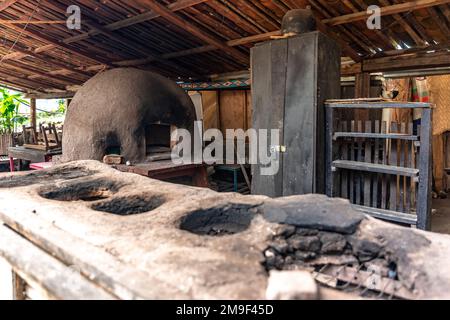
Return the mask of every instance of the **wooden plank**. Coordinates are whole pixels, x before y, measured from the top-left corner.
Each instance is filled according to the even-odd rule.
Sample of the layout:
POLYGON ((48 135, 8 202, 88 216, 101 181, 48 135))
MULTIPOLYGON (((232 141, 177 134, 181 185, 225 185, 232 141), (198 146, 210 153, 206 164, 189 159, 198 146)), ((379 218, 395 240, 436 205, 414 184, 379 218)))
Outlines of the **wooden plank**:
POLYGON ((211 45, 213 45, 227 53, 245 65, 246 65, 248 60, 248 56, 242 53, 238 50, 232 47, 227 46, 227 44, 216 38, 206 33, 201 29, 188 22, 168 9, 164 6, 157 2, 147 1, 145 5, 164 18, 175 25, 183 29, 202 40, 211 45))
POLYGON ((396 139, 401 140, 418 141, 418 137, 414 135, 410 134, 392 133, 387 134, 377 133, 360 133, 354 132, 356 133, 346 132, 335 132, 333 137, 334 141, 340 138, 357 138, 378 139, 396 139))
POLYGON ((348 108, 352 109, 365 108, 375 109, 396 108, 430 108, 431 104, 427 103, 413 102, 404 103, 406 102, 351 102, 351 101, 347 103, 343 102, 338 103, 334 103, 326 102, 327 105, 333 108, 343 108, 341 109, 348 108))
POLYGON ((411 225, 416 225, 417 221, 416 215, 403 213, 395 211, 382 209, 378 208, 369 207, 354 205, 353 207, 358 210, 364 213, 383 220, 401 223, 411 225))
POLYGON ((420 144, 419 183, 417 210, 418 221, 417 228, 424 230, 430 230, 431 226, 431 202, 432 198, 431 194, 432 190, 432 168, 431 164, 432 154, 432 131, 431 127, 432 115, 432 110, 428 109, 424 109, 422 115, 421 123, 420 144))
POLYGON ((447 50, 435 52, 427 52, 430 50, 426 50, 423 52, 412 54, 407 54, 395 56, 368 59, 363 61, 363 71, 368 72, 382 72, 404 70, 418 69, 438 67, 448 67, 450 64, 450 54, 447 50))
MULTIPOLYGON (((405 212, 405 191, 406 177, 400 177, 399 184, 399 211, 401 212, 405 212)), ((406 156, 405 155, 406 151, 405 150, 405 141, 401 140, 398 143, 399 165, 403 167, 407 167, 407 163, 405 161, 406 156)), ((402 122, 400 125, 400 133, 403 133, 402 134, 406 133, 406 123, 402 122)))
MULTIPOLYGON (((380 12, 381 16, 392 15, 409 11, 416 10, 429 7, 438 5, 448 3, 448 0, 416 0, 404 3, 381 7, 380 12)), ((351 22, 365 20, 369 18, 370 14, 366 11, 362 11, 323 20, 322 22, 332 26, 349 23, 351 22)))
MULTIPOLYGON (((110 31, 114 31, 119 29, 128 27, 137 24, 158 18, 160 15, 152 11, 148 11, 141 14, 136 15, 104 26, 104 28, 110 31)), ((205 2, 209 0, 179 0, 167 5, 168 9, 173 12, 179 11, 196 5, 205 2)), ((99 31, 95 30, 89 30, 88 32, 82 33, 78 35, 64 39, 63 42, 67 43, 71 43, 81 41, 87 39, 100 33, 99 31)))
POLYGON ((36 110, 36 99, 32 99, 34 98, 30 99, 30 110, 31 126, 33 129, 35 133, 37 128, 36 110))
POLYGON ((313 33, 309 33, 298 37, 288 39, 288 52, 286 86, 286 93, 284 117, 284 137, 283 144, 287 147, 287 152, 283 159, 283 196, 302 194, 315 193, 314 188, 316 177, 316 149, 315 145, 317 140, 316 129, 317 119, 316 110, 319 110, 316 104, 315 94, 304 94, 305 92, 312 93, 317 89, 316 82, 311 80, 317 77, 316 70, 316 57, 312 53, 316 52, 316 45, 317 35, 313 33), (311 52, 311 54, 305 54, 305 52, 311 52))
MULTIPOLYGON (((252 73, 252 107, 253 111, 252 122, 253 129, 267 129, 269 128, 278 129, 280 133, 280 141, 283 141, 284 129, 284 112, 286 85, 286 77, 287 51, 287 41, 274 41, 253 47, 251 55, 252 73)), ((284 156, 281 152, 278 154, 280 163, 279 171, 274 175, 261 175, 260 171, 264 166, 258 164, 252 166, 252 172, 253 176, 252 185, 252 194, 257 194, 266 195, 272 197, 278 197, 283 195, 283 169, 282 165, 284 156)), ((270 136, 267 136, 267 145, 266 154, 270 156, 270 136)))
POLYGON ((334 167, 342 169, 359 171, 366 172, 374 172, 386 174, 398 175, 414 177, 417 177, 419 173, 418 169, 400 167, 398 166, 367 163, 359 161, 353 161, 335 160, 332 164, 334 167))
MULTIPOLYGON (((366 206, 370 206, 371 204, 371 194, 372 174, 368 173, 364 175, 364 205, 366 206)), ((367 139, 365 139, 364 144, 364 161, 367 163, 372 163, 372 148, 371 141, 367 139)), ((372 131, 372 121, 366 121, 365 124, 365 132, 367 133, 371 133, 372 131)))
MULTIPOLYGON (((316 105, 316 120, 315 129, 316 133, 315 152, 315 161, 316 179, 314 189, 315 193, 325 193, 325 157, 324 153, 325 145, 325 132, 324 128, 325 118, 325 100, 340 97, 341 91, 340 81, 341 51, 340 47, 333 41, 319 32, 317 39, 317 52, 326 52, 326 59, 320 54, 315 54, 316 58, 316 74, 317 84, 315 101, 316 105)), ((337 117, 334 117, 334 130, 337 130, 337 117)), ((339 186, 336 179, 334 186, 335 190, 339 186)), ((332 157, 337 157, 336 148, 332 157)))
MULTIPOLYGON (((381 184, 381 208, 386 209, 387 209, 387 178, 386 174, 382 174, 381 179, 382 179, 381 184)), ((385 141, 381 147, 382 159, 381 163, 384 165, 387 165, 387 161, 388 141, 385 141)), ((382 121, 381 126, 381 133, 386 133, 387 131, 387 123, 386 121, 382 121)))
MULTIPOLYGON (((283 196, 325 192, 324 182, 324 152, 325 148, 323 144, 325 132, 324 119, 324 109, 318 106, 317 94, 310 94, 317 91, 320 84, 318 70, 318 58, 315 54, 319 41, 324 41, 316 31, 280 41, 288 41, 288 50, 286 84, 286 94, 284 116, 284 141, 287 151, 283 159, 283 196), (318 82, 310 81, 317 78, 318 82)), ((326 63, 323 59, 320 63, 326 63)))
POLYGON ((8 8, 13 5, 17 2, 19 1, 17 0, 4 0, 4 2, 3 0, 1 4, 0 2, 0 12, 7 9, 8 8))
MULTIPOLYGON (((354 204, 355 202, 355 176, 354 172, 351 169, 349 172, 349 181, 350 185, 349 186, 350 198, 350 202, 354 204)), ((353 139, 350 146, 350 161, 354 161, 356 160, 355 153, 355 142, 353 139)), ((350 123, 350 128, 351 132, 355 132, 356 130, 355 126, 355 122, 353 119, 350 123)))
POLYGON ((35 150, 29 149, 22 147, 12 147, 8 149, 8 155, 11 157, 37 163, 46 161, 46 152, 41 150, 35 150))
MULTIPOLYGON (((413 189, 412 184, 415 184, 410 177, 406 177, 406 187, 405 194, 406 192, 405 203, 405 212, 407 213, 411 213, 411 209, 412 191, 413 189)), ((405 159, 405 166, 411 168, 415 167, 413 161, 413 155, 414 151, 413 147, 413 143, 409 141, 406 142, 405 159)), ((408 123, 408 128, 407 126, 408 134, 412 134, 413 132, 413 125, 412 123, 408 123)))
MULTIPOLYGON (((349 178, 348 180, 349 172, 346 170, 341 172, 341 197, 347 199, 349 198, 348 186, 349 178)), ((348 144, 345 140, 341 145, 341 159, 344 160, 349 160, 349 148, 348 144)), ((348 128, 347 125, 347 121, 341 121, 341 128, 343 132, 347 132, 348 128)))
MULTIPOLYGON (((379 203, 378 199, 379 195, 380 183, 381 176, 378 172, 374 177, 373 186, 372 205, 370 206, 377 208, 379 203)), ((375 139, 374 146, 374 161, 372 161, 376 164, 381 164, 380 159, 380 141, 379 139, 375 139)), ((374 133, 376 134, 380 134, 380 122, 379 120, 375 120, 374 125, 374 133)))
MULTIPOLYGON (((393 211, 397 211, 397 202, 398 200, 397 195, 398 177, 394 171, 388 180, 390 180, 389 191, 390 189, 389 202, 389 209, 393 211)), ((393 140, 390 145, 389 154, 389 162, 390 166, 398 166, 397 151, 397 141, 393 140)), ((396 122, 392 122, 390 128, 390 132, 397 133, 398 126, 396 122)))
POLYGON ((334 158, 333 145, 334 120, 334 110, 331 108, 325 108, 325 124, 326 128, 325 141, 325 152, 326 174, 325 173, 326 181, 326 195, 329 197, 335 197, 334 183, 335 185, 335 173, 332 169, 332 163, 334 158))
POLYGON ((26 291, 27 287, 26 283, 16 272, 12 271, 12 279, 13 285, 12 283, 13 291, 13 299, 16 300, 26 300, 26 291))
MULTIPOLYGON (((425 40, 421 38, 415 30, 404 20, 402 16, 398 14, 394 14, 393 17, 398 23, 409 35, 414 41, 417 45, 424 45, 426 44, 425 40)), ((379 0, 379 1, 384 7, 385 8, 390 5, 389 1, 385 0, 379 0)))
MULTIPOLYGON (((363 180, 362 182, 363 173, 359 171, 355 172, 356 180, 355 187, 356 191, 355 196, 356 196, 355 203, 359 205, 363 204, 362 203, 362 196, 363 180)), ((359 164, 363 164, 363 153, 362 155, 363 144, 361 140, 357 140, 356 143, 356 158, 359 164)), ((357 131, 361 133, 363 130, 362 125, 362 121, 356 121, 357 127, 357 131)))
MULTIPOLYGON (((80 274, 69 268, 61 262, 38 248, 15 232, 4 226, 0 226, 0 254, 13 268, 17 274, 26 281, 44 289, 50 297, 58 299, 77 300, 108 300, 115 298, 89 281, 80 274)), ((23 286, 19 286, 22 293, 18 292, 16 294, 23 298, 23 286)))

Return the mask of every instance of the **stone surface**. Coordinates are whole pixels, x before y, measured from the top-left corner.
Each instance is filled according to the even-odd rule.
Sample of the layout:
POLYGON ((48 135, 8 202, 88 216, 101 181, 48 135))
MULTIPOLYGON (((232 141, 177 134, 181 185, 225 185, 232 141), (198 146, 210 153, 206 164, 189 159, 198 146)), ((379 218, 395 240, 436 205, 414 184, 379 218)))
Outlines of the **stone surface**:
POLYGON ((353 237, 349 237, 349 242, 351 243, 354 255, 358 257, 361 262, 365 262, 371 260, 380 256, 382 251, 383 247, 379 242, 374 239, 357 238, 353 237))
POLYGON ((323 232, 321 233, 320 234, 320 240, 322 244, 321 248, 321 252, 326 254, 337 253, 342 253, 345 249, 347 242, 344 236, 336 233, 323 232))
POLYGON ((319 231, 314 229, 296 228, 296 229, 295 233, 301 236, 314 236, 319 234, 319 231))
POLYGON ((288 242, 291 247, 296 250, 306 251, 313 252, 319 252, 321 248, 321 243, 318 236, 306 236, 294 235, 288 239, 288 242))
POLYGON ((296 233, 296 228, 295 226, 287 225, 280 225, 276 232, 276 235, 279 236, 286 238, 287 238, 296 233))
POLYGON ((273 300, 313 300, 319 298, 319 289, 311 274, 311 273, 303 271, 271 271, 269 276, 268 285, 266 293, 266 299, 273 300))
POLYGON ((268 280, 267 261, 271 260, 274 268, 310 269, 312 263, 341 265, 355 262, 354 255, 318 255, 313 258, 310 252, 297 251, 297 255, 307 261, 281 255, 270 248, 281 226, 289 226, 289 221, 303 229, 290 236, 314 237, 318 230, 343 234, 354 248, 354 254, 385 261, 394 266, 399 280, 419 299, 432 298, 450 298, 450 237, 396 226, 354 212, 346 201, 315 196, 304 196, 276 199, 259 196, 244 196, 237 194, 220 194, 210 190, 167 183, 117 171, 97 161, 80 161, 59 166, 39 172, 0 175, 0 219, 10 227, 45 246, 45 250, 68 265, 79 265, 85 275, 90 275, 95 283, 108 282, 120 293, 127 292, 126 298, 169 299, 265 299, 268 280), (112 258, 122 268, 120 273, 97 257, 112 258), (233 220, 231 212, 237 212, 243 219, 233 220), (188 220, 193 213, 201 214, 199 219, 188 220), (273 212, 283 212, 284 220, 273 212), (131 206, 134 214, 127 214, 131 206), (269 220, 279 219, 281 224, 269 220))
POLYGON ((294 255, 295 255, 295 258, 302 261, 306 261, 312 259, 313 259, 318 255, 314 252, 296 251, 294 255))
POLYGON ((270 245, 272 249, 274 249, 277 253, 281 254, 285 254, 287 253, 289 248, 288 243, 284 240, 278 239, 274 241, 270 245))
POLYGON ((347 234, 351 234, 355 232, 360 222, 364 219, 364 215, 352 209, 347 200, 339 199, 331 199, 322 195, 306 195, 302 196, 294 196, 283 198, 274 199, 270 201, 266 201, 263 207, 264 216, 268 221, 278 223, 293 225, 303 228, 314 229, 325 231, 337 232, 347 234))

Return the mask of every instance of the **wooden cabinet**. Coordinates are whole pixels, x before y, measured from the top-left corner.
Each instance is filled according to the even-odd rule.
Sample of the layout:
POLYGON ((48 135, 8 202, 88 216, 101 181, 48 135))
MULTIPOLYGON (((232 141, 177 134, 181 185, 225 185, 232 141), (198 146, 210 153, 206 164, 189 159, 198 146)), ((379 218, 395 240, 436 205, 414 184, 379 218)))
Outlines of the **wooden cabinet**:
MULTIPOLYGON (((336 43, 320 32, 311 32, 292 37, 270 41, 255 46, 251 53, 252 73, 253 129, 279 129, 281 138, 280 145, 286 147, 286 152, 278 154, 280 167, 276 175, 261 175, 261 165, 254 165, 252 169, 253 174, 252 193, 265 195, 274 197, 313 193, 324 193, 324 137, 325 133, 324 118, 324 100, 334 98, 339 98, 340 92, 340 49, 336 43)), ((269 144, 267 152, 271 151, 269 144)))

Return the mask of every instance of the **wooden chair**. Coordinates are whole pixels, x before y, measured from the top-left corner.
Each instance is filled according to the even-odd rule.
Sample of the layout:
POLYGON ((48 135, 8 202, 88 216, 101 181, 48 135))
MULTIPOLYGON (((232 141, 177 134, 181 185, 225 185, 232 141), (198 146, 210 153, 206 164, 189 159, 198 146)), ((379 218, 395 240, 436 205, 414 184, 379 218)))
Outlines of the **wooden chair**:
POLYGON ((38 136, 36 132, 33 127, 29 127, 23 126, 23 140, 24 144, 37 144, 38 142, 38 136))
POLYGON ((61 139, 61 135, 56 128, 55 124, 51 123, 47 125, 41 124, 39 126, 39 133, 34 132, 33 128, 23 127, 24 137, 24 147, 32 149, 42 150, 49 151, 47 150, 57 149, 62 147, 61 139))

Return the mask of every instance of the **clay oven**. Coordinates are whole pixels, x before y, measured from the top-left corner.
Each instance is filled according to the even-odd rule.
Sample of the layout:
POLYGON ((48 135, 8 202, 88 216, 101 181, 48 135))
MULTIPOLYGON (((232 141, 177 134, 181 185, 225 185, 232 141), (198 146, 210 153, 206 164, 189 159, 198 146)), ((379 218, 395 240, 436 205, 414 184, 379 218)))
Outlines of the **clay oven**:
POLYGON ((170 146, 170 129, 175 127, 187 129, 192 132, 195 119, 195 108, 189 96, 175 83, 159 75, 147 71, 129 68, 120 68, 100 73, 85 83, 75 96, 68 110, 65 123, 63 142, 63 156, 62 161, 87 160, 101 160, 107 154, 120 154, 127 160, 144 162, 151 146, 170 146))

